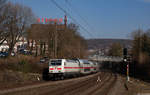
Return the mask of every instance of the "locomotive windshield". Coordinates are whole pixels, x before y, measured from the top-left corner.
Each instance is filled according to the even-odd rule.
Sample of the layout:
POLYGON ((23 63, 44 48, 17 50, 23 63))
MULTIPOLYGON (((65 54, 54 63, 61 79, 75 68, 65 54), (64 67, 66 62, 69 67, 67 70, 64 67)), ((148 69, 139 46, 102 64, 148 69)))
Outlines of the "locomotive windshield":
POLYGON ((62 60, 51 60, 51 65, 61 65, 62 60))

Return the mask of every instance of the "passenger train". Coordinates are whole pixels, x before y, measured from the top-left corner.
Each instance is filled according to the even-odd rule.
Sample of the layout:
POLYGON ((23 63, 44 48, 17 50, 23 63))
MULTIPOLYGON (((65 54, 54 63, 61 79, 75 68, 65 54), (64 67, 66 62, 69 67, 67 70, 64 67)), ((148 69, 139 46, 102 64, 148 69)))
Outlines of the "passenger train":
POLYGON ((90 61, 83 59, 51 59, 49 62, 49 67, 47 71, 46 69, 43 73, 43 79, 63 79, 67 77, 76 77, 78 76, 90 74, 98 72, 99 68, 98 64, 99 63, 90 61))

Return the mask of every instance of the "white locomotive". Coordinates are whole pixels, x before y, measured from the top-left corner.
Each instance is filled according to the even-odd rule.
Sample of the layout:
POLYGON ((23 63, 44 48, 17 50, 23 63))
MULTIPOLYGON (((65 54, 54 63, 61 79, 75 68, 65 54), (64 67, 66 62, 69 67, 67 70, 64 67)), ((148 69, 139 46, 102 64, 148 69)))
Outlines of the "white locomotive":
POLYGON ((87 61, 89 60, 77 59, 73 60, 69 59, 51 59, 49 62, 49 66, 47 75, 45 76, 48 76, 49 79, 55 79, 57 78, 64 79, 64 77, 68 77, 71 76, 75 77, 78 76, 85 75, 93 73, 96 73, 98 71, 98 67, 99 68, 97 63, 95 62, 87 61))

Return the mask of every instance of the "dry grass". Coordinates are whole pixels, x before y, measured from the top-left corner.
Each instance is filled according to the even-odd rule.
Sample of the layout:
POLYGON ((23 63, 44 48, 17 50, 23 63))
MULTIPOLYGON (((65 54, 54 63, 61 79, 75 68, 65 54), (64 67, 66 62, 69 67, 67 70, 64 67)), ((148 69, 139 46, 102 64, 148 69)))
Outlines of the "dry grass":
POLYGON ((45 64, 36 64, 39 62, 40 58, 41 57, 37 57, 29 56, 19 55, 19 56, 4 58, 6 59, 0 59, 0 70, 7 70, 20 71, 26 73, 41 73, 44 66, 43 65, 45 64))

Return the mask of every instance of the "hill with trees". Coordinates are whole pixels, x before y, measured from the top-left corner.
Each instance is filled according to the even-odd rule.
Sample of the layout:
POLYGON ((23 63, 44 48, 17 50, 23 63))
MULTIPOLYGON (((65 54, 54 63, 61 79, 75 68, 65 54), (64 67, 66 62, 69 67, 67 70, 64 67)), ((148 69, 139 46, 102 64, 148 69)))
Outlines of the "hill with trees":
POLYGON ((130 39, 87 39, 86 42, 87 40, 88 49, 93 49, 106 48, 110 47, 113 43, 118 43, 122 45, 124 47, 129 47, 130 48, 132 44, 132 40, 130 39))

